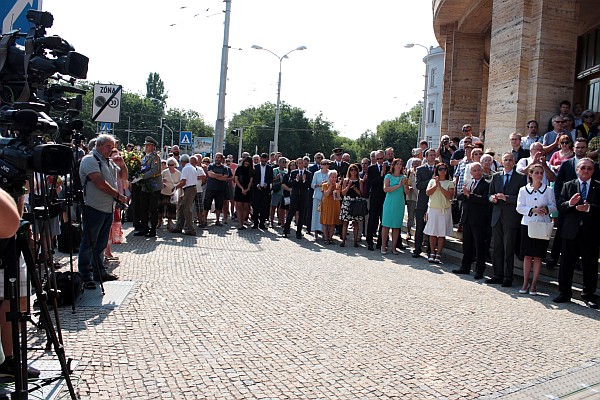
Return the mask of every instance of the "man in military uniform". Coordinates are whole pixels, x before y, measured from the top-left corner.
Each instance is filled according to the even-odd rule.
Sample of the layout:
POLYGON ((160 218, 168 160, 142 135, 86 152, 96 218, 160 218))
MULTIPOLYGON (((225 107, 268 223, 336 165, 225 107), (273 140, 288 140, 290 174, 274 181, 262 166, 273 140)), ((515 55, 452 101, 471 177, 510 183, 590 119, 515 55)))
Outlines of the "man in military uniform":
POLYGON ((140 214, 141 223, 140 230, 133 235, 136 236, 156 237, 156 228, 158 224, 158 202, 163 184, 161 174, 161 159, 156 150, 158 143, 154 138, 147 136, 144 143, 145 147, 144 151, 146 155, 142 160, 141 167, 141 174, 132 182, 137 183, 141 186, 140 207, 140 214))

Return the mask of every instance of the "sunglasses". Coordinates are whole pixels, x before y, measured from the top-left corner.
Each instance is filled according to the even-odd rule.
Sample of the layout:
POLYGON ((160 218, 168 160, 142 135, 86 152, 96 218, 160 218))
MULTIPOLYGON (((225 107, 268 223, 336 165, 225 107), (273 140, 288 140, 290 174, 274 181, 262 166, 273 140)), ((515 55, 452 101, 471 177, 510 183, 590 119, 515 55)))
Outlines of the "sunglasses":
POLYGON ((168 164, 168 166, 175 166, 175 164, 168 164))
POLYGON ((438 168, 438 171, 447 171, 447 168, 438 168))
POLYGON ((571 143, 568 141, 563 141, 561 142, 559 143, 564 145, 567 144, 567 145, 571 143))
POLYGON ((329 166, 329 163, 321 163, 321 166, 329 166))

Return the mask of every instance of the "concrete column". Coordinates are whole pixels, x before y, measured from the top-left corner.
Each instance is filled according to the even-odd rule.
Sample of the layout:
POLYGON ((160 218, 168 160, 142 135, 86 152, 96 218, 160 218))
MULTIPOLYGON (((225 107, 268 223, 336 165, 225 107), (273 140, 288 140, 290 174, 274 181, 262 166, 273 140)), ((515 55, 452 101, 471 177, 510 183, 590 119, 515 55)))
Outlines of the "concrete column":
POLYGON ((486 137, 486 147, 492 147, 498 154, 509 149, 508 135, 512 132, 524 132, 528 119, 537 119, 542 133, 551 115, 557 111, 559 102, 564 99, 571 100, 573 95, 575 60, 577 44, 576 23, 576 0, 493 0, 488 96, 487 100, 486 137))
POLYGON ((447 134, 451 136, 462 136, 461 126, 466 123, 472 124, 474 134, 480 132, 480 120, 482 92, 482 77, 484 53, 484 36, 480 34, 474 34, 457 32, 456 25, 447 25, 445 29, 445 63, 443 100, 442 107, 441 135, 447 134))

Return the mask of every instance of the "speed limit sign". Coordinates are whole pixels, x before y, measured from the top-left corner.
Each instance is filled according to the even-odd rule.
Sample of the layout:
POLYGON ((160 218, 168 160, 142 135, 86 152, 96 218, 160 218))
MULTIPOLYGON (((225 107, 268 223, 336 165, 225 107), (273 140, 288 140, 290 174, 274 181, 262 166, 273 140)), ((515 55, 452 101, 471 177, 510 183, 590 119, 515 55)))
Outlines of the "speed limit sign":
POLYGON ((92 120, 96 122, 112 122, 116 123, 120 122, 120 113, 121 103, 122 85, 96 84, 94 86, 94 95, 92 111, 92 120))

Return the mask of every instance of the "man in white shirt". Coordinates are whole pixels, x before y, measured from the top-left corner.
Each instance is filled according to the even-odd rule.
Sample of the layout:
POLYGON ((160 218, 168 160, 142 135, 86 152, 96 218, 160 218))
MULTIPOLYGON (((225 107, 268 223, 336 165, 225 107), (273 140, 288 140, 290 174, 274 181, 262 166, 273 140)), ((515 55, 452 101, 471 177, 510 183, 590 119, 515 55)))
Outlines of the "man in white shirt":
POLYGON ((529 176, 530 169, 533 164, 541 164, 544 169, 544 176, 542 182, 544 185, 548 185, 550 182, 554 182, 556 178, 555 174, 549 166, 543 153, 543 145, 538 142, 531 144, 530 151, 530 156, 526 158, 522 158, 517 164, 516 169, 517 172, 526 176, 529 176))
POLYGON ((197 192, 196 186, 198 178, 198 171, 190 162, 190 157, 186 154, 182 155, 180 160, 183 165, 180 182, 175 186, 175 190, 182 189, 183 194, 179 199, 177 214, 177 223, 175 227, 171 232, 176 233, 180 233, 182 232, 186 235, 196 236, 196 232, 193 223, 192 207, 195 201, 197 192))
POLYGON ((464 142, 465 138, 471 138, 473 144, 474 143, 482 141, 477 137, 473 136, 472 127, 470 124, 464 124, 462 128, 462 132, 463 132, 465 136, 461 140, 459 144, 459 148, 463 148, 464 146, 464 142))

